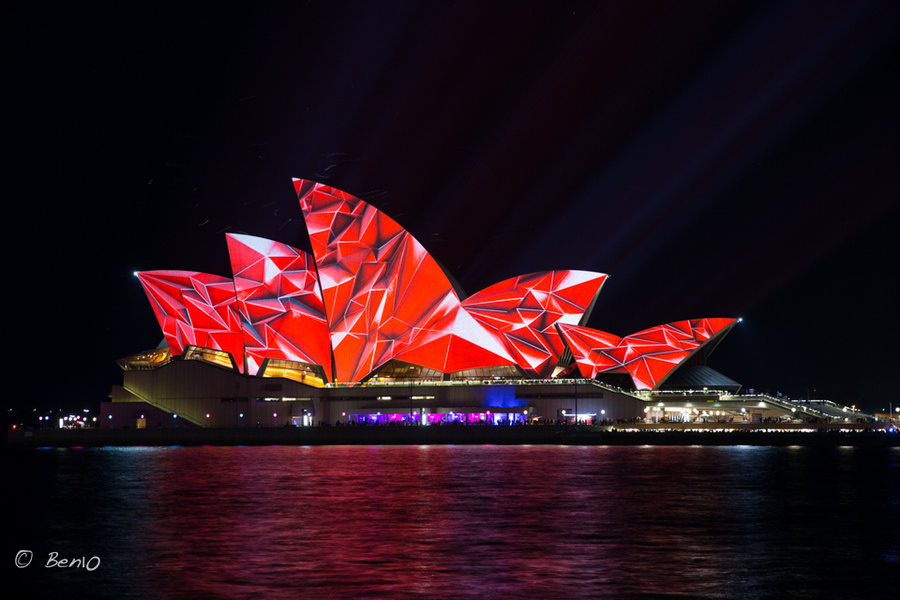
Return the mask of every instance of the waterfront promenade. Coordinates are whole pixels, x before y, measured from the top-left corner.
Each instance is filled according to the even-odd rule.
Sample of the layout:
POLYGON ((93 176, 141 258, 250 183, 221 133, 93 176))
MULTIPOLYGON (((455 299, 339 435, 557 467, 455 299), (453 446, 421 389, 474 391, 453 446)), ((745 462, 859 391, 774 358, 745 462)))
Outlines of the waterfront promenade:
POLYGON ((222 428, 88 429, 77 430, 57 429, 8 431, 7 447, 151 446, 202 445, 387 445, 556 444, 579 445, 751 445, 900 446, 900 432, 885 423, 862 423, 797 424, 717 423, 620 424, 601 426, 546 425, 492 426, 336 426, 264 428, 222 428))

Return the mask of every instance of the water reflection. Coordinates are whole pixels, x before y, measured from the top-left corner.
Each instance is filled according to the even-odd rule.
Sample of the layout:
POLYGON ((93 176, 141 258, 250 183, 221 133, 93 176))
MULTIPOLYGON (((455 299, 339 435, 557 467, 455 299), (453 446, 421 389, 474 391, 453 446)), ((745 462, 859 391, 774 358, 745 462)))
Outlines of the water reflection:
POLYGON ((11 543, 45 553, 55 548, 73 554, 99 554, 104 565, 95 573, 30 570, 15 574, 36 590, 78 592, 108 597, 163 598, 261 597, 266 598, 633 598, 656 597, 754 598, 874 597, 896 585, 900 548, 898 450, 737 447, 414 446, 410 447, 219 447, 34 451, 7 456, 7 474, 29 484, 10 496, 14 513, 32 515, 32 526, 13 525, 11 543))

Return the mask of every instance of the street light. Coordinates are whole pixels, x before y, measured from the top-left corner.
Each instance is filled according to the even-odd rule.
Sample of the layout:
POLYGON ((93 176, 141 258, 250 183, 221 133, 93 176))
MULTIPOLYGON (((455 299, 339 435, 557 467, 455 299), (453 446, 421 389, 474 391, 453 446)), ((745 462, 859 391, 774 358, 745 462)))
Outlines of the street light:
POLYGON ((575 392, 574 396, 575 404, 575 412, 574 423, 577 427, 578 423, 578 385, 576 382, 575 387, 575 392))

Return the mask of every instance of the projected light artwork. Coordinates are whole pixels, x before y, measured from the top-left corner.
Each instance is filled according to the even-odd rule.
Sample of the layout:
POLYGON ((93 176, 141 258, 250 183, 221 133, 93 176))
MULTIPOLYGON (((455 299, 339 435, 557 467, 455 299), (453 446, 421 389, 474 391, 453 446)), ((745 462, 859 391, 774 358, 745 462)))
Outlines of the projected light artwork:
POLYGON ((473 376, 545 379, 563 370, 562 358, 568 346, 583 377, 609 372, 630 374, 637 389, 651 389, 662 383, 673 368, 734 325, 734 319, 699 319, 658 326, 622 338, 583 326, 608 275, 585 271, 553 270, 512 277, 462 299, 441 267, 411 234, 375 207, 339 189, 298 178, 294 184, 313 250, 311 255, 283 243, 247 235, 226 234, 233 279, 191 271, 149 271, 136 273, 151 303, 172 355, 181 356, 200 348, 218 352, 220 365, 230 357, 239 373, 280 376, 299 365, 326 382, 360 383, 383 372, 414 371, 430 378, 473 376))

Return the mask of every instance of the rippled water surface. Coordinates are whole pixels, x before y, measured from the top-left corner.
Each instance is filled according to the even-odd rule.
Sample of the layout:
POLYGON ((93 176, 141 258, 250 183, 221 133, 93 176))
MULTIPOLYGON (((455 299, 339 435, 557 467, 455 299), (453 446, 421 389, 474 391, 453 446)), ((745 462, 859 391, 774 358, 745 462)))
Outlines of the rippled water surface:
POLYGON ((23 450, 5 453, 6 574, 11 585, 24 584, 28 596, 146 598, 900 598, 900 449, 733 447, 397 446, 393 447, 204 447, 23 450), (97 570, 45 567, 51 551, 61 558, 100 557, 97 570), (13 560, 22 548, 35 553, 30 566, 17 570, 13 560))

